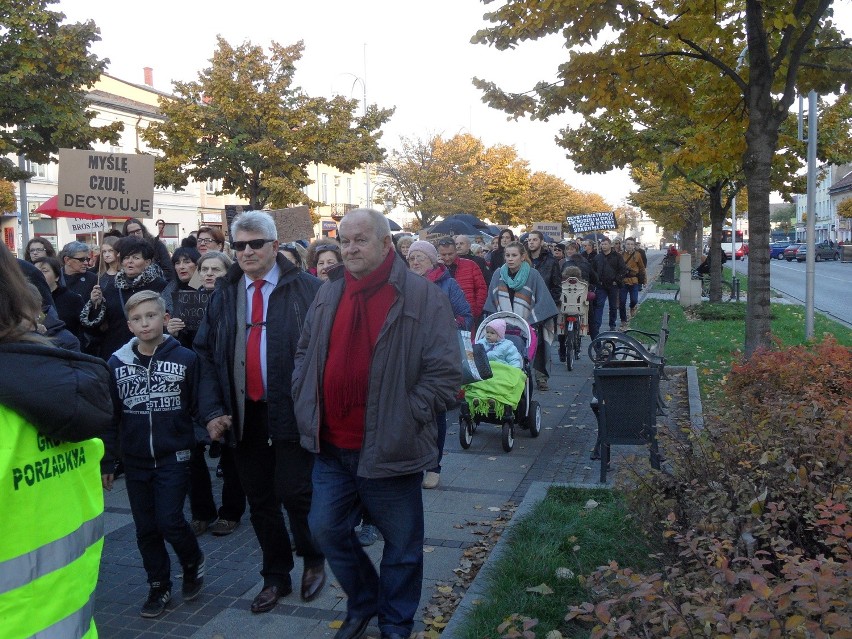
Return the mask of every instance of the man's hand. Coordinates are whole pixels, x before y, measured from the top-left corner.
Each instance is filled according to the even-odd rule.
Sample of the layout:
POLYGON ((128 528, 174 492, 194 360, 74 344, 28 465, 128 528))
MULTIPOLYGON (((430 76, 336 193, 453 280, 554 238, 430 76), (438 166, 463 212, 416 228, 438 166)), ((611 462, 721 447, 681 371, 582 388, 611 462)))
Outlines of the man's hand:
POLYGON ((231 428, 232 424, 232 419, 230 415, 223 415, 210 420, 207 424, 207 430, 211 438, 211 440, 216 441, 221 439, 225 431, 231 428))
POLYGON ((182 319, 175 317, 169 319, 166 325, 166 329, 169 334, 173 337, 177 338, 178 334, 186 327, 185 323, 182 319))
POLYGON ((112 490, 114 480, 114 476, 113 472, 108 474, 102 474, 102 485, 105 490, 110 491, 112 490))

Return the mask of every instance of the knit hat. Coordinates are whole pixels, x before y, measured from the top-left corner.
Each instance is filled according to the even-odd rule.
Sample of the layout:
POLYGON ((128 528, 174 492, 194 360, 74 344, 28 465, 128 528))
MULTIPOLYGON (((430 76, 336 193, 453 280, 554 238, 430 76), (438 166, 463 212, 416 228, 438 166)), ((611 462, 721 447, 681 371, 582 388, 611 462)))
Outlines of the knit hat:
POLYGON ((409 256, 412 252, 419 251, 425 254, 431 261, 433 265, 438 263, 438 252, 434 245, 429 242, 422 240, 417 240, 412 243, 409 248, 409 256))
POLYGON ((498 335, 501 340, 505 338, 506 322, 502 319, 495 319, 489 322, 488 322, 487 326, 493 329, 498 335))

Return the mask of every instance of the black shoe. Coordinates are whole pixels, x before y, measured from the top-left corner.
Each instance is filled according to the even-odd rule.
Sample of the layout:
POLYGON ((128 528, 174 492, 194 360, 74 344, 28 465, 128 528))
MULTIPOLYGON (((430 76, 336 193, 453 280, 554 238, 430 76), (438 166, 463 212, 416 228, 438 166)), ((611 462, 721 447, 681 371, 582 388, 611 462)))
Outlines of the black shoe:
POLYGON ((189 601, 198 596, 202 588, 204 577, 205 560, 203 553, 195 564, 184 566, 184 573, 182 589, 182 596, 184 601, 189 601))
POLYGON ((381 639, 408 639, 410 633, 406 634, 402 634, 394 632, 385 633, 387 632, 381 632, 381 639))
POLYGON ((558 351, 559 361, 563 363, 566 362, 567 356, 566 351, 566 347, 561 345, 560 346, 558 351))
POLYGON ((148 598, 141 608, 140 615, 145 618, 154 618, 163 613, 171 598, 170 588, 161 586, 159 582, 153 582, 150 588, 148 598))
POLYGON ((347 617, 333 639, 360 639, 365 635, 367 627, 372 617, 347 617))

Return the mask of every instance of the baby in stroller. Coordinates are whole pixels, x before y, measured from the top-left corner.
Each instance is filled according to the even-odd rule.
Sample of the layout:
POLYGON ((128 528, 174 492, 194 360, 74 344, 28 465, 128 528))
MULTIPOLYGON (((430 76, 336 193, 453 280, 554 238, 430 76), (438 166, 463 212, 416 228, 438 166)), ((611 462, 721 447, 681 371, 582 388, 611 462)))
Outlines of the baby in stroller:
POLYGON ((509 340, 505 338, 506 324, 505 320, 501 319, 496 319, 486 324, 486 329, 485 336, 476 342, 485 346, 485 352, 490 362, 498 361, 517 368, 522 368, 522 361, 521 356, 514 344, 509 340))
POLYGON ((491 414, 501 420, 506 407, 512 410, 518 403, 523 393, 526 376, 523 370, 523 359, 515 344, 505 337, 506 321, 498 318, 486 323, 484 336, 476 342, 483 345, 494 375, 489 379, 467 385, 465 391, 465 397, 472 415, 486 415, 491 414))

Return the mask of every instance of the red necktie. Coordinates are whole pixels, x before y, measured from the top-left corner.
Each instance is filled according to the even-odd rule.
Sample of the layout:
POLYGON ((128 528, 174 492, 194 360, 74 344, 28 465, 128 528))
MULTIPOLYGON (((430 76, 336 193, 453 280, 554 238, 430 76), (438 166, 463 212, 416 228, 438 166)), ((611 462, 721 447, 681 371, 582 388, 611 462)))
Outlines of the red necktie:
POLYGON ((261 340, 264 316, 264 306, 262 290, 265 280, 257 280, 253 282, 254 288, 252 303, 251 326, 247 342, 246 361, 246 383, 248 398, 254 401, 260 401, 263 397, 264 391, 261 362, 261 340))

